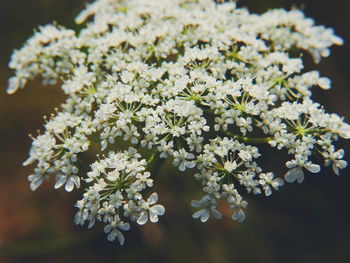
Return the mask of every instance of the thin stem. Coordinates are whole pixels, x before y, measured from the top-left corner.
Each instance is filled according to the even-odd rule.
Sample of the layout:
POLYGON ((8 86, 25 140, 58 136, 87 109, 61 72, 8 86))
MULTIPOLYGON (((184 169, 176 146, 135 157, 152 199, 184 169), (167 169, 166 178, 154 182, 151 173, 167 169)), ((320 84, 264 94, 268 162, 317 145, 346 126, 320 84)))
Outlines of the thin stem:
POLYGON ((149 167, 155 159, 156 157, 157 150, 155 149, 152 153, 150 157, 148 158, 147 163, 148 168, 149 167))
POLYGON ((148 159, 147 161, 147 165, 146 170, 147 170, 152 173, 154 177, 155 176, 160 168, 161 168, 162 164, 165 160, 164 158, 161 158, 157 150, 158 149, 154 149, 154 150, 151 155, 148 159))
POLYGON ((273 139, 272 137, 250 137, 242 136, 232 133, 228 131, 221 131, 225 134, 229 136, 239 140, 243 142, 250 143, 254 144, 267 143, 273 139))

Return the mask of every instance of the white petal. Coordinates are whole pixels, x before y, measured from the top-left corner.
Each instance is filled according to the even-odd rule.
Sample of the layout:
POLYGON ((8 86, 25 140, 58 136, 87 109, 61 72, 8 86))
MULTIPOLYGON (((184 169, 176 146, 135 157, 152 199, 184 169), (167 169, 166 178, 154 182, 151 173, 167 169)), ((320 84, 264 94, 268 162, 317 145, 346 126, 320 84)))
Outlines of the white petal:
POLYGON ((201 206, 201 202, 196 200, 192 200, 191 203, 192 206, 196 208, 202 207, 201 206))
POLYGON ((107 147, 107 140, 103 140, 102 142, 101 140, 101 150, 104 151, 107 147))
POLYGON ((217 210, 213 208, 212 207, 211 212, 216 219, 221 219, 222 217, 221 213, 217 210))
POLYGON ((350 125, 346 123, 345 122, 339 130, 339 133, 340 137, 344 138, 345 139, 350 139, 350 125))
POLYGON ((80 177, 78 176, 72 176, 72 179, 76 187, 76 188, 80 188, 80 177))
POLYGON ((54 186, 55 189, 58 189, 59 188, 66 183, 67 179, 67 176, 60 175, 58 176, 59 178, 56 182, 54 186))
POLYGON ((149 213, 150 221, 153 223, 158 222, 158 216, 156 212, 157 211, 155 211, 151 209, 150 208, 149 213))
POLYGON ((82 211, 79 211, 75 214, 74 219, 74 223, 77 225, 83 225, 84 220, 82 215, 82 211))
POLYGON ((32 157, 30 157, 25 161, 24 161, 22 165, 25 166, 32 164, 36 159, 32 157))
POLYGON ((8 82, 8 87, 6 92, 9 94, 13 94, 17 91, 20 86, 20 82, 18 78, 16 77, 11 77, 8 82))
POLYGON ((277 190, 278 190, 279 187, 284 185, 284 180, 281 178, 275 178, 272 182, 271 184, 274 189, 277 190))
POLYGON ((339 169, 343 169, 347 167, 347 162, 344 160, 337 160, 333 162, 332 167, 335 174, 339 176, 339 169))
POLYGON ((74 188, 74 183, 72 177, 73 176, 69 176, 67 182, 65 186, 65 190, 68 192, 71 192, 74 188))
POLYGON ((192 214, 193 219, 194 218, 195 219, 201 216, 203 212, 202 210, 199 210, 195 212, 192 214))
POLYGON ((42 178, 42 175, 38 174, 33 174, 28 176, 28 181, 30 181, 31 182, 39 179, 42 178))
POLYGON ((330 79, 326 77, 322 77, 321 79, 320 77, 317 84, 323 89, 327 89, 326 90, 331 88, 331 83, 330 79))
POLYGON ((231 215, 233 216, 231 216, 233 220, 235 220, 241 223, 242 222, 243 222, 245 218, 245 214, 242 209, 240 209, 238 210, 231 215))
POLYGON ((341 37, 335 36, 332 37, 332 42, 336 45, 343 45, 344 41, 341 37))
POLYGON ((296 163, 293 159, 293 161, 287 161, 286 164, 287 168, 291 169, 296 167, 296 163))
POLYGON ((333 161, 332 168, 335 174, 339 176, 339 169, 335 161, 334 163, 333 161))
POLYGON ((202 223, 203 222, 204 223, 205 222, 209 219, 210 215, 209 211, 206 209, 201 211, 203 211, 203 212, 200 219, 202 223))
POLYGON ((186 157, 188 158, 186 159, 194 159, 195 158, 194 154, 190 153, 188 153, 186 157))
POLYGON ((158 204, 158 205, 153 206, 152 209, 152 210, 154 209, 156 211, 157 215, 164 215, 165 211, 165 210, 164 206, 158 204))
POLYGON ((200 217, 200 220, 203 222, 207 221, 209 217, 209 213, 206 209, 202 209, 198 211, 193 214, 192 217, 195 218, 195 219, 200 217))
POLYGON ((183 172, 184 171, 186 170, 186 165, 184 161, 182 162, 181 162, 179 166, 179 170, 183 172))
POLYGON ((120 223, 118 227, 122 230, 127 231, 130 229, 130 224, 128 223, 121 223, 123 224, 121 224, 120 223))
POLYGON ((108 235, 107 237, 108 241, 112 241, 110 242, 114 241, 117 235, 116 231, 119 231, 117 230, 112 230, 108 235))
POLYGON ((289 170, 284 176, 286 182, 291 183, 292 183, 296 180, 297 176, 297 171, 300 169, 296 168, 292 168, 294 169, 289 170))
POLYGON ((116 233, 116 235, 121 246, 122 244, 123 246, 125 239, 122 233, 118 230, 114 230, 116 233))
POLYGON ((186 166, 189 168, 191 168, 195 167, 195 162, 191 161, 192 162, 186 162, 186 166))
POLYGON ((35 179, 37 180, 33 180, 30 185, 31 190, 34 191, 42 184, 43 180, 41 179, 35 179))
POLYGON ((342 169, 346 168, 348 164, 347 161, 343 160, 338 160, 337 162, 337 166, 341 169, 342 169))
POLYGON ((90 218, 90 220, 88 226, 89 229, 93 227, 94 226, 96 221, 95 218, 90 218))
POLYGON ((147 201, 148 201, 149 205, 152 205, 156 203, 158 199, 158 197, 157 193, 152 193, 150 197, 149 197, 147 201))
POLYGON ((303 182, 304 180, 304 173, 302 169, 300 167, 300 172, 297 177, 297 181, 299 184, 303 182))
POLYGON ((271 187, 266 187, 264 193, 265 191, 265 196, 270 196, 272 194, 271 187))
POLYGON ((107 233, 109 233, 110 232, 112 228, 111 225, 106 225, 104 228, 104 232, 107 233))
POLYGON ((319 165, 310 163, 309 164, 305 164, 304 167, 309 171, 312 173, 319 173, 321 168, 320 167, 319 165))
POLYGON ((141 213, 138 219, 137 218, 137 223, 140 225, 144 225, 148 220, 148 215, 146 211, 145 211, 141 212, 141 213))

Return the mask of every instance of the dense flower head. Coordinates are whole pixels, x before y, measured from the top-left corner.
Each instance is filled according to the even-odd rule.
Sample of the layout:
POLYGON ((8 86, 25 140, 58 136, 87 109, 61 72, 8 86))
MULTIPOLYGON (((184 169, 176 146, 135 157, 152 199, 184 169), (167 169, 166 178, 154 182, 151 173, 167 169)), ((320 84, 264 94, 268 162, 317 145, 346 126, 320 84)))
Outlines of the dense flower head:
POLYGON ((165 213, 164 207, 157 203, 159 194, 148 192, 155 182, 149 168, 155 157, 171 160, 180 171, 194 169, 193 175, 201 184, 204 194, 200 201, 191 201, 192 205, 199 210, 192 215, 204 222, 212 215, 219 220, 222 216, 217 207, 218 200, 226 199, 232 212, 232 219, 241 222, 245 219, 244 211, 248 203, 242 197, 243 192, 270 195, 284 185, 284 181, 302 183, 306 172, 319 173, 322 166, 311 156, 316 155, 324 160, 325 166, 331 165, 336 175, 347 166, 342 149, 336 149, 334 144, 339 138, 350 139, 350 125, 336 114, 326 113, 322 106, 311 99, 313 88, 329 89, 332 82, 317 71, 304 71, 303 55, 309 53, 317 64, 322 57, 328 57, 330 46, 342 44, 342 39, 336 36, 331 29, 316 25, 299 10, 271 10, 261 15, 251 14, 245 9, 237 8, 234 2, 220 3, 210 0, 99 0, 88 6, 75 20, 86 25, 79 33, 54 24, 40 27, 21 49, 14 52, 10 64, 16 75, 9 80, 8 94, 23 88, 30 79, 40 75, 44 83, 53 84, 62 79, 61 87, 67 98, 58 112, 46 120, 43 133, 34 138, 29 158, 23 165, 34 163, 38 165, 29 177, 31 190, 35 190, 47 179, 55 177, 55 188, 65 187, 67 192, 84 185, 85 193, 75 206, 79 209, 74 220, 78 225, 87 222, 90 228, 98 221, 104 222, 109 241, 117 239, 123 245, 124 237, 121 231, 129 230, 131 221, 143 225, 148 221, 155 222, 165 213), (259 143, 263 143, 289 156, 284 177, 265 170, 259 162, 259 143), (80 156, 87 151, 96 151, 100 152, 87 173, 81 166, 80 156), (121 140, 125 141, 129 149, 120 148, 121 140))

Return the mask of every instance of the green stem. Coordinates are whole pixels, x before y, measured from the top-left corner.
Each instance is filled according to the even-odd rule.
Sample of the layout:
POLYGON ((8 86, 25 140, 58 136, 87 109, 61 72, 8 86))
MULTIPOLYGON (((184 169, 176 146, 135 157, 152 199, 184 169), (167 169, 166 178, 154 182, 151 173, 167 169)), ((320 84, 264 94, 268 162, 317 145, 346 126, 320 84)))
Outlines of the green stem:
POLYGON ((148 159, 147 161, 147 165, 146 170, 148 170, 154 177, 158 171, 161 167, 162 163, 166 160, 165 159, 160 157, 156 149, 155 148, 151 155, 148 159))
POLYGON ((148 167, 151 166, 152 162, 155 160, 157 151, 156 148, 152 153, 150 157, 149 157, 147 161, 147 165, 148 167))
POLYGON ((254 144, 267 143, 273 139, 272 137, 255 137, 257 138, 242 136, 232 133, 228 131, 223 131, 223 133, 229 136, 239 140, 243 142, 250 143, 254 144))

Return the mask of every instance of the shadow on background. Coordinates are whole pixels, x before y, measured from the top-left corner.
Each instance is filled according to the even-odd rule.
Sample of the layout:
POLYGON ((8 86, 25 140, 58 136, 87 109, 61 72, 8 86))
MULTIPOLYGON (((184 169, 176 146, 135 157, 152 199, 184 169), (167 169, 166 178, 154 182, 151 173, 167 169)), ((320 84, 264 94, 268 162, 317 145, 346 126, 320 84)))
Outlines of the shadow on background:
MULTIPOLYGON (((36 81, 31 82, 27 88, 12 96, 5 95, 6 83, 11 74, 7 66, 13 48, 20 48, 26 39, 31 36, 35 27, 54 21, 74 29, 73 19, 85 4, 84 0, 0 0, 0 71, 0 121, 0 257, 0 262, 43 262, 47 263, 84 261, 88 262, 229 262, 349 262, 350 226, 349 199, 350 172, 349 168, 338 178, 328 168, 320 175, 308 175, 303 185, 289 184, 270 198, 260 196, 248 199, 247 220, 241 224, 233 222, 227 213, 221 221, 211 220, 205 224, 192 220, 189 201, 200 197, 199 187, 190 174, 178 175, 170 164, 164 164, 157 176, 160 201, 167 207, 167 212, 159 224, 148 224, 141 228, 135 225, 126 235, 126 244, 122 247, 106 240, 101 227, 90 230, 73 225, 75 199, 79 198, 79 193, 67 193, 55 190, 48 184, 31 193, 26 179, 34 167, 22 167, 21 163, 26 159, 31 142, 26 134, 36 132, 43 124, 42 116, 50 114, 65 98, 58 87, 44 87, 36 81), (194 194, 192 189, 199 189, 194 194)), ((259 0, 241 0, 239 4, 259 13, 275 7, 290 8, 294 6, 301 8, 318 23, 335 28, 336 33, 344 38, 345 46, 333 48, 331 57, 325 60, 319 65, 311 65, 333 80, 333 89, 329 91, 316 91, 314 97, 330 111, 350 118, 349 91, 350 31, 348 9, 344 0, 323 1, 259 0)), ((263 166, 274 167, 276 172, 283 174, 286 170, 275 155, 264 155, 263 166)), ((341 141, 343 147, 350 153, 349 142, 341 141)))

